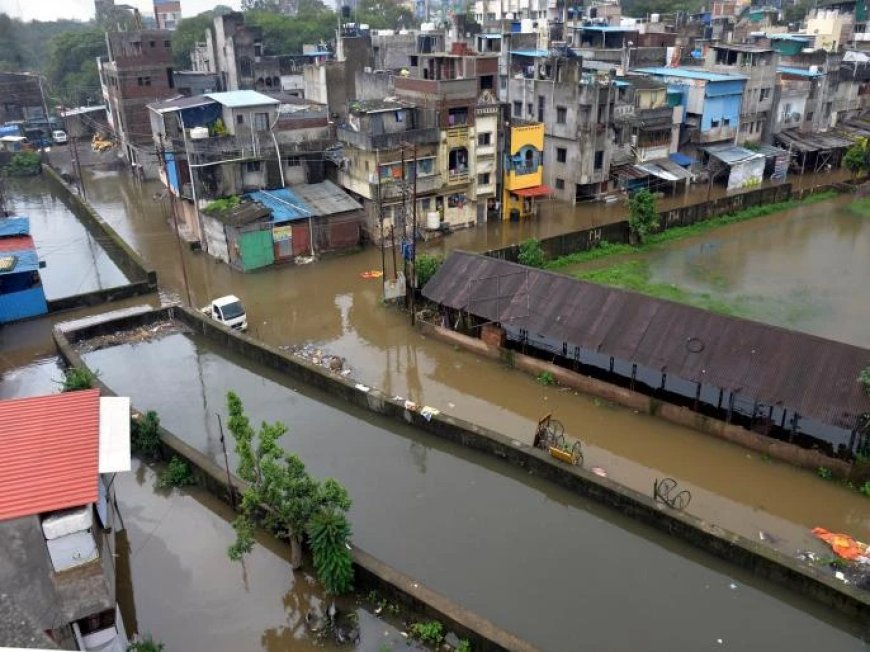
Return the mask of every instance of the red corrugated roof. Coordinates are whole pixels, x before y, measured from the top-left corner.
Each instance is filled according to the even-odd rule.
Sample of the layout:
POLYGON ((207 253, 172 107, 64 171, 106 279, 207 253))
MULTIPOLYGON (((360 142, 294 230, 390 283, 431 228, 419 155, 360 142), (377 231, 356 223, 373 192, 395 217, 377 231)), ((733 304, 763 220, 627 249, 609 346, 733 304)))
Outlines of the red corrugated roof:
POLYGON ((15 237, 0 238, 0 252, 9 251, 18 251, 31 250, 35 249, 34 241, 31 236, 17 236, 15 237))
POLYGON ((94 389, 28 398, 0 401, 0 520, 4 520, 92 503, 98 499, 99 390, 94 389))

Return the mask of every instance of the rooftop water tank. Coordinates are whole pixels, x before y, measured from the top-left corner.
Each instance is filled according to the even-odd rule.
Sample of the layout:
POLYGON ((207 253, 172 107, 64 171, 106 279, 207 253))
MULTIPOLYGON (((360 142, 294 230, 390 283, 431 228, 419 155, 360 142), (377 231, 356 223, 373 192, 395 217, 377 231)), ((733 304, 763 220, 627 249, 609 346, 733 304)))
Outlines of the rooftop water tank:
POLYGON ((436 211, 431 211, 427 213, 426 226, 427 230, 437 230, 440 226, 440 213, 436 211))

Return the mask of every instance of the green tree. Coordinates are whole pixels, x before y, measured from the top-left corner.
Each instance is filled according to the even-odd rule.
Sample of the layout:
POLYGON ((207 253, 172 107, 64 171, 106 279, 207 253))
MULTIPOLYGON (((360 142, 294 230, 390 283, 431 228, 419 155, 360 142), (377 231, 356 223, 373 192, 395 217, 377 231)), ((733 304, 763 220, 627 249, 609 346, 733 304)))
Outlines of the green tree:
POLYGON ((659 218, 655 203, 655 197, 650 191, 644 188, 636 192, 630 197, 628 202, 629 214, 629 225, 632 235, 639 242, 643 242, 647 235, 659 227, 659 218))
POLYGON ((242 0, 241 7, 243 11, 260 11, 277 13, 279 10, 279 5, 278 0, 242 0))
POLYGON ((230 7, 223 5, 218 5, 212 9, 190 17, 184 18, 178 23, 177 28, 173 34, 172 39, 173 65, 178 70, 188 70, 191 66, 190 53, 196 43, 205 41, 205 33, 213 24, 215 16, 224 15, 233 11, 230 7))
POLYGON ((410 28, 418 24, 412 11, 396 0, 360 0, 353 13, 354 21, 362 24, 366 24, 373 29, 391 29, 410 28))
POLYGON ((428 254, 421 254, 416 257, 415 266, 417 284, 416 287, 420 288, 424 287, 435 274, 444 260, 443 256, 428 254))
POLYGON ((255 517, 260 513, 263 525, 277 536, 289 540, 291 548, 291 564, 297 569, 302 563, 302 536, 308 535, 319 580, 329 592, 338 594, 349 589, 352 578, 352 565, 349 548, 351 530, 346 514, 352 504, 346 489, 333 479, 318 481, 310 476, 300 458, 283 450, 277 441, 287 432, 286 426, 279 422, 271 424, 263 422, 258 432, 252 427, 239 397, 232 391, 227 396, 229 418, 228 427, 236 443, 235 450, 239 458, 237 473, 248 485, 242 493, 241 512, 233 524, 238 539, 229 549, 229 556, 236 561, 252 549, 254 541, 253 528, 255 517))
POLYGON ((860 137, 855 142, 845 153, 842 164, 857 177, 870 171, 870 140, 865 137, 860 137))
POLYGON ((93 28, 85 31, 62 33, 52 38, 49 45, 45 71, 52 88, 53 94, 67 104, 81 104, 97 101, 100 95, 100 86, 96 63, 96 58, 107 54, 105 35, 100 29, 93 28))
POLYGON ((86 368, 71 367, 64 370, 64 377, 61 383, 61 391, 66 392, 90 389, 94 388, 97 378, 97 374, 86 368))
POLYGON ((264 52, 274 55, 283 54, 301 53, 304 44, 316 43, 330 39, 334 32, 336 23, 336 14, 319 3, 309 2, 293 17, 276 13, 261 11, 253 11, 246 14, 246 23, 262 27, 264 52))

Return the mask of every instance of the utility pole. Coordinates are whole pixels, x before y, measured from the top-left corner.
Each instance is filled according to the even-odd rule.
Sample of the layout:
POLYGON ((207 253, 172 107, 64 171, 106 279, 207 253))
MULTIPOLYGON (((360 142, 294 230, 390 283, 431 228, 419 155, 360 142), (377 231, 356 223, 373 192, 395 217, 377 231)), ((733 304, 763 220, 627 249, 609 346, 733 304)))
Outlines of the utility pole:
POLYGON ((406 254, 405 248, 407 241, 407 186, 406 171, 405 144, 401 144, 401 191, 402 201, 401 205, 402 227, 402 247, 403 269, 406 289, 405 302, 405 307, 408 308, 409 304, 409 296, 408 292, 410 285, 410 281, 408 273, 408 258, 406 254))
POLYGON ((416 261, 416 244, 417 222, 417 178, 418 174, 417 163, 417 146, 415 142, 413 149, 413 169, 412 214, 412 222, 410 250, 410 281, 408 285, 410 289, 410 317, 411 325, 415 326, 415 305, 416 261))
POLYGON ((225 466, 227 478, 227 486, 231 505, 234 510, 236 509, 234 491, 229 468, 228 457, 224 433, 222 425, 221 414, 216 412, 220 431, 220 441, 222 448, 225 461, 225 466))
POLYGON ((183 251, 177 217, 177 213, 175 199, 168 174, 166 162, 165 149, 162 136, 160 136, 157 148, 157 154, 160 165, 167 182, 167 187, 170 203, 170 210, 173 222, 173 227, 175 232, 184 284, 186 293, 188 306, 193 307, 189 281, 183 251))

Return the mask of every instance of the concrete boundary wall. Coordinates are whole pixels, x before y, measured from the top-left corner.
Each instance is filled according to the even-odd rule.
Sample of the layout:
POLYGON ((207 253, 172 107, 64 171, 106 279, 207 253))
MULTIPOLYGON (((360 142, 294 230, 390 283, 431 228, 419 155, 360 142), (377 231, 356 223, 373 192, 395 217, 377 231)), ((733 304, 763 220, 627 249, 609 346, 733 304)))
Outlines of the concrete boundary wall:
POLYGON ((131 282, 127 285, 68 297, 48 302, 51 311, 92 306, 121 299, 153 292, 157 290, 157 275, 111 226, 99 214, 86 200, 78 195, 60 176, 50 165, 43 165, 44 175, 53 189, 57 192, 63 202, 102 247, 109 257, 131 282))
MULTIPOLYGON (((749 570, 757 575, 828 605, 849 616, 870 621, 870 595, 835 579, 831 575, 772 549, 765 545, 725 530, 692 515, 668 509, 647 496, 580 468, 563 464, 541 451, 497 432, 442 413, 426 420, 419 413, 406 410, 403 404, 375 389, 365 387, 222 326, 194 310, 181 307, 173 307, 91 326, 67 334, 73 342, 158 320, 173 317, 227 350, 321 389, 352 404, 395 420, 408 423, 434 435, 472 449, 484 452, 543 477, 581 495, 610 506, 639 521, 677 537, 711 554, 749 570)), ((65 338, 56 331, 55 337, 67 361, 79 360, 65 338)))
MULTIPOLYGON (((537 652, 538 648, 501 628, 491 621, 463 607, 354 545, 352 552, 355 573, 354 586, 358 593, 374 590, 390 601, 400 603, 420 619, 435 619, 443 623, 446 629, 469 641, 473 649, 485 652, 537 652)), ((166 429, 161 427, 160 434, 164 457, 168 459, 175 455, 184 459, 192 466, 199 485, 221 500, 230 503, 230 490, 227 484, 227 474, 225 469, 166 429)), ((172 307, 93 324, 77 330, 64 331, 60 326, 54 328, 54 339, 61 356, 68 365, 83 368, 87 366, 76 351, 73 343, 99 334, 145 324, 174 316, 172 307)), ((245 486, 245 482, 233 474, 231 480, 237 505, 240 488, 245 486)), ((116 394, 98 378, 97 383, 104 395, 116 394)))

